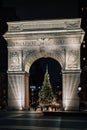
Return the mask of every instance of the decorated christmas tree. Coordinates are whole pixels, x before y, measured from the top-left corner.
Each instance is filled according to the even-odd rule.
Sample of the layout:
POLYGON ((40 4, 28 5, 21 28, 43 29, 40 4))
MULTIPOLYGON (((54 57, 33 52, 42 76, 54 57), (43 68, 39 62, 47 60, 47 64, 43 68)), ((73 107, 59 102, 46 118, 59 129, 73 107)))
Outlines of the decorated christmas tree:
POLYGON ((46 72, 44 76, 44 79, 41 90, 39 92, 39 102, 40 106, 44 107, 42 106, 48 106, 52 104, 54 96, 52 89, 52 87, 50 81, 50 77, 48 72, 48 68, 46 65, 46 72))

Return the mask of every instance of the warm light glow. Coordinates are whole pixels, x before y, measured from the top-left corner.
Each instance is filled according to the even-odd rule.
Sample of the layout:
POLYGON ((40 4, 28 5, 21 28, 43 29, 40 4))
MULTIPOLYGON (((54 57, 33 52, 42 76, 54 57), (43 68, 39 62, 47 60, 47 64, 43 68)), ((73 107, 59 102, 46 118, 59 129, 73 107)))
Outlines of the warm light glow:
POLYGON ((9 95, 8 96, 9 100, 9 104, 7 104, 11 106, 12 104, 13 108, 15 106, 20 110, 22 110, 22 107, 24 107, 23 98, 24 98, 24 94, 22 93, 25 93, 20 90, 22 90, 23 80, 21 80, 21 76, 19 75, 17 76, 13 76, 9 77, 9 87, 10 85, 9 91, 9 95))
POLYGON ((80 87, 78 87, 78 91, 81 91, 82 88, 80 87))
POLYGON ((20 107, 20 110, 22 110, 22 107, 20 107))
POLYGON ((67 111, 67 107, 65 107, 64 110, 67 111))
POLYGON ((49 107, 49 111, 52 111, 52 109, 53 108, 49 107))
POLYGON ((85 61, 86 59, 84 56, 83 60, 85 61))
POLYGON ((86 47, 84 43, 83 46, 84 49, 86 47))
POLYGON ((64 104, 63 107, 64 105, 64 110, 69 110, 73 105, 74 104, 76 103, 71 100, 74 100, 75 101, 74 97, 77 95, 77 88, 76 87, 78 86, 79 78, 78 76, 74 74, 72 78, 72 74, 68 74, 70 75, 66 76, 66 79, 64 79, 68 81, 64 83, 66 83, 66 87, 63 91, 63 94, 66 95, 62 98, 64 98, 63 101, 64 99, 63 104, 64 104))

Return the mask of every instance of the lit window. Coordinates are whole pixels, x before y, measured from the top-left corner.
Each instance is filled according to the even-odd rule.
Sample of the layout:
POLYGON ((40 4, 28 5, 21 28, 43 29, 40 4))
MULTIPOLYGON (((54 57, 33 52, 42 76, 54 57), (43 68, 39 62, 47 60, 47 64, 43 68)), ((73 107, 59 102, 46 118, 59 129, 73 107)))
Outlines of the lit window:
POLYGON ((84 49, 86 47, 84 43, 83 46, 84 49))
POLYGON ((83 60, 85 61, 86 59, 84 56, 83 60))

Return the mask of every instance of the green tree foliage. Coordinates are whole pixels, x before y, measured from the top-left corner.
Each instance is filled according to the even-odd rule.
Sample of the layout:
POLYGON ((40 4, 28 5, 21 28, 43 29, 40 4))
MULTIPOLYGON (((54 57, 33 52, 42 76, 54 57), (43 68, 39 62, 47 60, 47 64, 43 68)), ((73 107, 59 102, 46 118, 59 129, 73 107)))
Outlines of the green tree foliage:
POLYGON ((52 104, 54 96, 52 89, 52 87, 50 82, 50 78, 48 72, 46 72, 44 76, 44 79, 42 87, 40 91, 39 92, 39 102, 40 106, 47 106, 52 104))

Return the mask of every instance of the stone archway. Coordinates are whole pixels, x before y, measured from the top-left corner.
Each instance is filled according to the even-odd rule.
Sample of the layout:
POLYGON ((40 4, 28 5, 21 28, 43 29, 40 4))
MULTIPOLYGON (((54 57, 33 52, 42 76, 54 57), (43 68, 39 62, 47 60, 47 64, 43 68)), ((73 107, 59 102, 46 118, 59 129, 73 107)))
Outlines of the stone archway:
POLYGON ((63 109, 66 110, 75 110, 79 109, 79 99, 77 93, 77 88, 79 84, 81 68, 80 70, 80 48, 84 35, 84 31, 80 28, 81 20, 82 19, 65 19, 63 20, 54 20, 32 21, 8 22, 8 31, 4 36, 8 43, 8 106, 9 108, 22 109, 28 109, 29 106, 27 96, 28 98, 27 88, 28 80, 27 75, 29 72, 30 67, 33 62, 37 59, 43 57, 51 57, 55 59, 60 63, 62 68, 63 82, 63 109))
MULTIPOLYGON (((27 57, 25 64, 26 62, 25 67, 26 77, 25 75, 26 79, 25 86, 25 105, 26 109, 29 109, 30 105, 29 104, 29 76, 30 76, 29 72, 30 68, 33 63, 34 62, 39 59, 42 58, 48 58, 48 57, 53 59, 57 61, 56 62, 60 63, 59 62, 60 60, 61 64, 62 64, 62 62, 61 58, 56 56, 57 55, 52 54, 48 54, 47 52, 47 54, 43 53, 40 53, 35 55, 29 56, 28 55, 28 59, 27 57), (58 60, 59 60, 59 61, 58 61, 58 60)), ((63 67, 64 66, 62 66, 62 67, 63 67)))
POLYGON ((54 59, 59 62, 63 69, 63 67, 64 63, 62 62, 64 62, 62 56, 51 53, 41 52, 33 55, 28 56, 25 60, 25 72, 29 73, 29 70, 32 63, 36 60, 43 57, 45 58, 50 57, 54 59))

